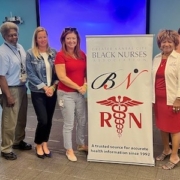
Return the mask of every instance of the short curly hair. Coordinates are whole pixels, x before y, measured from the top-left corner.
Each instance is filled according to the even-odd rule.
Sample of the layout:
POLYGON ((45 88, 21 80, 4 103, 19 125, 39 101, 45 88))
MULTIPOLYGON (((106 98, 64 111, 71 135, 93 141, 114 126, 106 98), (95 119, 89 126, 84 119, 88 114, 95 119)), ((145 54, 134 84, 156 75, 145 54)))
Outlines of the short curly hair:
POLYGON ((178 34, 180 35, 180 27, 178 30, 178 34))
POLYGON ((19 32, 19 28, 18 27, 15 23, 11 22, 6 22, 2 24, 0 28, 0 32, 1 32, 3 38, 5 39, 5 36, 9 33, 10 29, 15 29, 13 30, 17 31, 17 34, 19 32))
POLYGON ((171 30, 161 30, 157 35, 157 42, 159 49, 161 46, 162 41, 166 40, 167 39, 168 39, 174 42, 176 48, 178 46, 179 42, 179 35, 177 31, 171 30))

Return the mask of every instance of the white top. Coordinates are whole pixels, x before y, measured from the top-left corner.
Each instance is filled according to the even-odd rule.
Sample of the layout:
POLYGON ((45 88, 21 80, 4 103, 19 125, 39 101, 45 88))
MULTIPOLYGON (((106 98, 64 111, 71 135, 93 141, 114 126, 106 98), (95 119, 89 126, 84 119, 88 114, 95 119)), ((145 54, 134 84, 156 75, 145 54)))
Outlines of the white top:
MULTIPOLYGON (((165 77, 166 91, 167 101, 167 105, 173 105, 174 102, 177 97, 180 97, 180 53, 178 53, 175 51, 173 51, 169 56, 167 60, 166 66, 165 69, 165 77)), ((155 103, 155 79, 156 73, 161 62, 162 58, 162 54, 161 53, 157 55, 156 55, 153 60, 153 67, 152 71, 153 81, 153 103, 155 103)))
POLYGON ((50 86, 51 84, 52 74, 52 70, 50 64, 48 60, 48 54, 45 52, 41 53, 40 53, 44 60, 46 69, 47 84, 47 86, 50 86))
POLYGON ((0 90, 0 94, 2 94, 1 88, 0 90))

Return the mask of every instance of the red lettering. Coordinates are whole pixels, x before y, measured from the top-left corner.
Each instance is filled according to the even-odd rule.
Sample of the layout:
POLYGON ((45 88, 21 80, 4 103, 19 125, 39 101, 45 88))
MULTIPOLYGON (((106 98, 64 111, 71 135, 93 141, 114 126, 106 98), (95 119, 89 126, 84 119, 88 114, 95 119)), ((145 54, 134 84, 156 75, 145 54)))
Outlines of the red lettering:
POLYGON ((100 112, 101 120, 101 127, 104 127, 105 125, 105 123, 108 127, 112 127, 109 121, 111 120, 111 116, 112 117, 110 113, 106 112, 100 112))
POLYGON ((130 124, 129 122, 130 129, 131 127, 132 120, 135 122, 138 128, 142 128, 141 116, 141 112, 140 115, 139 119, 141 120, 138 120, 136 116, 135 117, 134 113, 129 113, 129 118, 130 124))

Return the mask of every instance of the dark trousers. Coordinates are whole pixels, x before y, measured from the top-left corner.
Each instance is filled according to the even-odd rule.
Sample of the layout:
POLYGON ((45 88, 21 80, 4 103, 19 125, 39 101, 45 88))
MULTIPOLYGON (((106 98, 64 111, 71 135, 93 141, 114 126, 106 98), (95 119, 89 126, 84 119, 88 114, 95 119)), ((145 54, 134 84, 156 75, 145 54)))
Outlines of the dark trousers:
POLYGON ((47 97, 45 93, 43 93, 31 92, 31 96, 33 107, 34 105, 35 112, 37 116, 37 120, 38 122, 35 134, 35 138, 34 141, 36 144, 40 144, 44 142, 48 142, 51 129, 52 123, 52 118, 54 113, 57 97, 57 95, 55 91, 52 97, 47 97))
POLYGON ((2 94, 0 94, 0 105, 2 108, 2 94))

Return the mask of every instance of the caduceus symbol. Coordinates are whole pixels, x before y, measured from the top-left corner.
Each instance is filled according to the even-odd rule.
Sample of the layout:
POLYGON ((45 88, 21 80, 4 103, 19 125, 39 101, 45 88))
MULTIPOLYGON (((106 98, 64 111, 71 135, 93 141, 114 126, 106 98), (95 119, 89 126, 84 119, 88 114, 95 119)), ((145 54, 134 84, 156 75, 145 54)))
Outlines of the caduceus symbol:
POLYGON ((121 137, 124 125, 126 114, 126 112, 129 106, 136 106, 140 104, 144 104, 142 102, 136 101, 129 98, 125 96, 124 97, 118 96, 116 101, 116 97, 114 96, 111 97, 105 100, 99 101, 96 102, 102 105, 108 106, 112 106, 113 116, 115 118, 115 122, 117 131, 119 137, 121 137))

